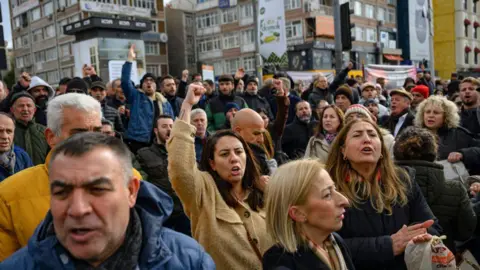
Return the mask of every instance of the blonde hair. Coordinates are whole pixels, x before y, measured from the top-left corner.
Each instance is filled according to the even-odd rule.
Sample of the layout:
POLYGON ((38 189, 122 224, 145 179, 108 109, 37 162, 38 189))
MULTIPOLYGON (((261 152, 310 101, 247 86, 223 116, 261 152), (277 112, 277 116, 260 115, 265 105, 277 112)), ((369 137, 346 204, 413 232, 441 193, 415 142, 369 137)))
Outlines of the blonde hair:
POLYGON ((377 213, 382 213, 385 209, 388 214, 392 214, 392 206, 396 204, 403 206, 408 203, 407 191, 410 184, 410 179, 405 171, 395 166, 392 160, 391 155, 385 144, 382 133, 376 124, 368 119, 356 119, 347 123, 337 136, 333 144, 326 164, 326 168, 340 192, 347 197, 354 207, 358 207, 361 202, 370 199, 371 206, 375 209, 377 213), (350 169, 349 161, 345 160, 341 151, 345 146, 348 133, 354 125, 363 122, 369 123, 376 131, 381 142, 381 153, 383 157, 377 162, 376 171, 380 169, 381 177, 380 182, 376 179, 368 179, 364 181, 360 180, 360 176, 350 169), (350 176, 350 181, 346 181, 347 176, 350 176))
POLYGON ((460 84, 466 83, 470 83, 475 85, 476 86, 480 86, 480 81, 477 79, 473 77, 468 77, 464 79, 463 79, 460 84))
POLYGON ((266 192, 266 220, 267 230, 279 245, 289 252, 296 252, 298 245, 304 243, 296 224, 289 215, 289 207, 296 205, 305 205, 308 195, 324 166, 318 160, 308 159, 303 159, 290 162, 278 168, 269 181, 266 192))
POLYGON ((449 129, 458 127, 460 122, 460 117, 458 113, 458 108, 454 102, 450 101, 443 96, 433 95, 428 98, 420 103, 418 107, 414 122, 416 126, 426 128, 424 121, 424 114, 427 106, 431 105, 432 106, 440 107, 444 112, 444 121, 443 126, 449 129))
POLYGON ((281 80, 283 83, 284 91, 288 91, 292 88, 290 79, 289 79, 286 77, 280 77, 279 80, 281 80))

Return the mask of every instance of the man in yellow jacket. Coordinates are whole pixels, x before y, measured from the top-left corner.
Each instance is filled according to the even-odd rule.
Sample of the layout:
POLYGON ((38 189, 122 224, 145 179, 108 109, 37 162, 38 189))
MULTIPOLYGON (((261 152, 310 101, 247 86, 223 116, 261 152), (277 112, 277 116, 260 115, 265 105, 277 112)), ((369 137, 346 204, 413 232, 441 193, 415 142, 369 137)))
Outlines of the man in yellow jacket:
MULTIPOLYGON (((27 245, 29 239, 33 234, 35 229, 43 219, 50 207, 50 197, 48 173, 50 158, 50 153, 46 159, 45 163, 22 171, 6 179, 0 183, 0 262, 7 258, 20 248, 27 245)), ((70 93, 55 98, 48 104, 47 115, 47 127, 45 134, 48 143, 51 148, 74 134, 89 131, 96 131, 100 132, 102 127, 101 120, 102 115, 100 103, 90 96, 82 94, 70 93)), ((135 177, 141 178, 140 174, 134 170, 135 177)))

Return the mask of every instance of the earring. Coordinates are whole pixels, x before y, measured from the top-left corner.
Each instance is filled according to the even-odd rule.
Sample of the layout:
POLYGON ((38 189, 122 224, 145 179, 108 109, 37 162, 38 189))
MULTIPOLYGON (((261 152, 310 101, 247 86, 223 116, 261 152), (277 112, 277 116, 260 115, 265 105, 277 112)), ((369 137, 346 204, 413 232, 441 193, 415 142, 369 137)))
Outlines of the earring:
POLYGON ((345 154, 343 157, 344 162, 345 161, 347 161, 347 158, 345 154))
POLYGON ((380 157, 381 160, 383 158, 383 154, 381 154, 380 157))

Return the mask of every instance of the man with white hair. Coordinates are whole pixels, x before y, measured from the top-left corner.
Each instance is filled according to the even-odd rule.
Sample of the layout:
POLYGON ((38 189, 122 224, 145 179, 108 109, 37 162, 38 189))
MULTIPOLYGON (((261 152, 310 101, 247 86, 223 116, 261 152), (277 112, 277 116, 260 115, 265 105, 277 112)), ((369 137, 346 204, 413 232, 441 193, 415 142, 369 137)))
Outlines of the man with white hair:
POLYGON ((190 119, 190 123, 194 126, 196 127, 195 142, 195 150, 196 158, 197 162, 200 162, 203 150, 203 148, 206 143, 207 139, 209 136, 209 134, 207 130, 208 125, 208 121, 206 113, 203 109, 199 108, 192 110, 190 119))
MULTIPOLYGON (((27 244, 28 239, 33 235, 35 229, 44 218, 50 206, 49 167, 51 153, 49 153, 44 164, 27 169, 8 178, 0 183, 0 229, 0 261, 4 260, 16 251, 27 244)), ((73 135, 78 133, 92 131, 101 132, 102 127, 101 120, 102 113, 100 103, 92 97, 84 94, 70 93, 56 97, 49 103, 47 111, 47 128, 44 133, 48 144, 52 149, 58 144, 73 135)), ((138 172, 134 171, 135 176, 141 178, 138 172)))

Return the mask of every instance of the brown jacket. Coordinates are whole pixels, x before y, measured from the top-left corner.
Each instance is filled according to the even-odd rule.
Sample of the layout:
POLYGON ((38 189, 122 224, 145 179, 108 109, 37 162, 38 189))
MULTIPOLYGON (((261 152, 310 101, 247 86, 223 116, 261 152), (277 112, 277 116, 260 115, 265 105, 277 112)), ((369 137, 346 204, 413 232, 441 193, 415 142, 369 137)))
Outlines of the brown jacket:
POLYGON ((195 157, 194 142, 195 128, 183 121, 177 120, 174 124, 170 140, 167 145, 167 150, 169 154, 169 165, 168 169, 173 188, 182 202, 185 212, 191 221, 192 235, 205 249, 212 257, 218 269, 262 269, 262 263, 257 256, 253 247, 250 243, 247 235, 249 234, 262 254, 274 244, 273 240, 266 231, 265 214, 263 210, 259 212, 253 211, 246 202, 234 209, 228 206, 221 196, 212 176, 207 172, 198 171, 195 157))

